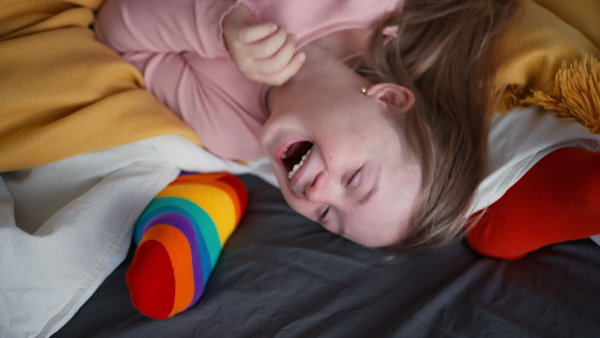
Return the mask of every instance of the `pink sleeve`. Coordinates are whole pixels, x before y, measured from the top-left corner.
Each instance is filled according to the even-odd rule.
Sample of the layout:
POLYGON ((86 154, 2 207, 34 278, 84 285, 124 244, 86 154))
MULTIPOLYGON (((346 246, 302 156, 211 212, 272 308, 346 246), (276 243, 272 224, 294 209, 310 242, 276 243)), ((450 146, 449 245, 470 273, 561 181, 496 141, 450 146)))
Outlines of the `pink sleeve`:
POLYGON ((243 3, 256 13, 253 4, 245 0, 105 0, 96 17, 95 30, 98 40, 120 53, 141 52, 194 52, 204 58, 229 57, 222 39, 222 19, 235 7, 243 3))

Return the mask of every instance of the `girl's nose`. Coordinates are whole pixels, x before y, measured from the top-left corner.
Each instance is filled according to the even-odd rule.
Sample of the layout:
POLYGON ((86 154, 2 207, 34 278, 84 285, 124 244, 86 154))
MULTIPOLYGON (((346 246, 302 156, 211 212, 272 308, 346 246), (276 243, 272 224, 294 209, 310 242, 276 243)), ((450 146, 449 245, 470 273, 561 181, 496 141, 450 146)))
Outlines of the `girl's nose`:
POLYGON ((311 202, 318 203, 327 202, 331 199, 332 191, 329 177, 326 173, 322 172, 316 176, 314 181, 306 187, 304 195, 305 195, 305 199, 311 202))

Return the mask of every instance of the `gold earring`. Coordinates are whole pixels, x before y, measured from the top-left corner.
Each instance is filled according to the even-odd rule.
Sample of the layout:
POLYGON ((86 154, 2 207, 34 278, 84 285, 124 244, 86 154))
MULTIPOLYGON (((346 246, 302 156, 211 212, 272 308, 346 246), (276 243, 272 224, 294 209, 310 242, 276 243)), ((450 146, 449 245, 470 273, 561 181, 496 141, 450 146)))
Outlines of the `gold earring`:
POLYGON ((367 89, 366 87, 361 87, 361 89, 360 89, 363 94, 367 96, 369 96, 369 92, 368 94, 367 89))

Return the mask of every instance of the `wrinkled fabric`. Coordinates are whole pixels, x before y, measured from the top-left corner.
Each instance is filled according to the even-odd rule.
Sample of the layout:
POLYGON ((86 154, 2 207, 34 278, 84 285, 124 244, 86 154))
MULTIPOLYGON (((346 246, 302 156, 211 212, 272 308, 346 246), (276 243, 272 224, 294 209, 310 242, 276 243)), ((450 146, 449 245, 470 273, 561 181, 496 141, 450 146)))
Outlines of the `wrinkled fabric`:
POLYGON ((123 260, 131 243, 133 224, 151 200, 184 170, 192 172, 214 172, 253 173, 268 180, 273 176, 268 162, 241 163, 223 160, 179 135, 166 135, 100 151, 83 154, 43 166, 15 171, 0 173, 0 337, 46 337, 67 323, 102 282, 123 260))
POLYGON ((319 225, 297 214, 287 206, 278 190, 251 176, 242 176, 249 191, 249 203, 246 215, 226 245, 202 299, 187 311, 164 321, 146 319, 132 306, 123 277, 131 261, 131 255, 106 281, 76 315, 55 337, 121 338, 178 336, 183 337, 418 337, 595 337, 600 330, 600 308, 597 303, 600 292, 600 249, 588 239, 554 245, 539 250, 518 261, 508 262, 478 256, 462 242, 423 256, 399 256, 388 261, 381 255, 328 232, 319 225))
POLYGON ((94 11, 100 6, 101 0, 62 0, 58 1, 42 0, 28 1, 0 0, 0 100, 0 172, 24 169, 47 164, 80 154, 105 149, 165 134, 180 134, 199 144, 195 133, 145 89, 142 76, 135 67, 121 59, 117 54, 97 41, 90 27, 94 19, 94 11))

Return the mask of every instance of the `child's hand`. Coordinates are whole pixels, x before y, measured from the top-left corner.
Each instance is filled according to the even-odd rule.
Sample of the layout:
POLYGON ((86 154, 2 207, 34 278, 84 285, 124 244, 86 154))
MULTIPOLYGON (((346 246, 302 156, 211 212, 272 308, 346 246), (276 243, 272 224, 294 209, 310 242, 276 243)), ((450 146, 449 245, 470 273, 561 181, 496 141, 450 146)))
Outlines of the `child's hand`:
POLYGON ((249 9, 241 4, 225 18, 223 23, 225 43, 229 51, 230 56, 240 70, 251 80, 271 85, 280 85, 284 83, 296 74, 306 59, 306 55, 302 52, 296 51, 295 39, 293 35, 286 32, 285 28, 271 23, 257 24, 249 9))

